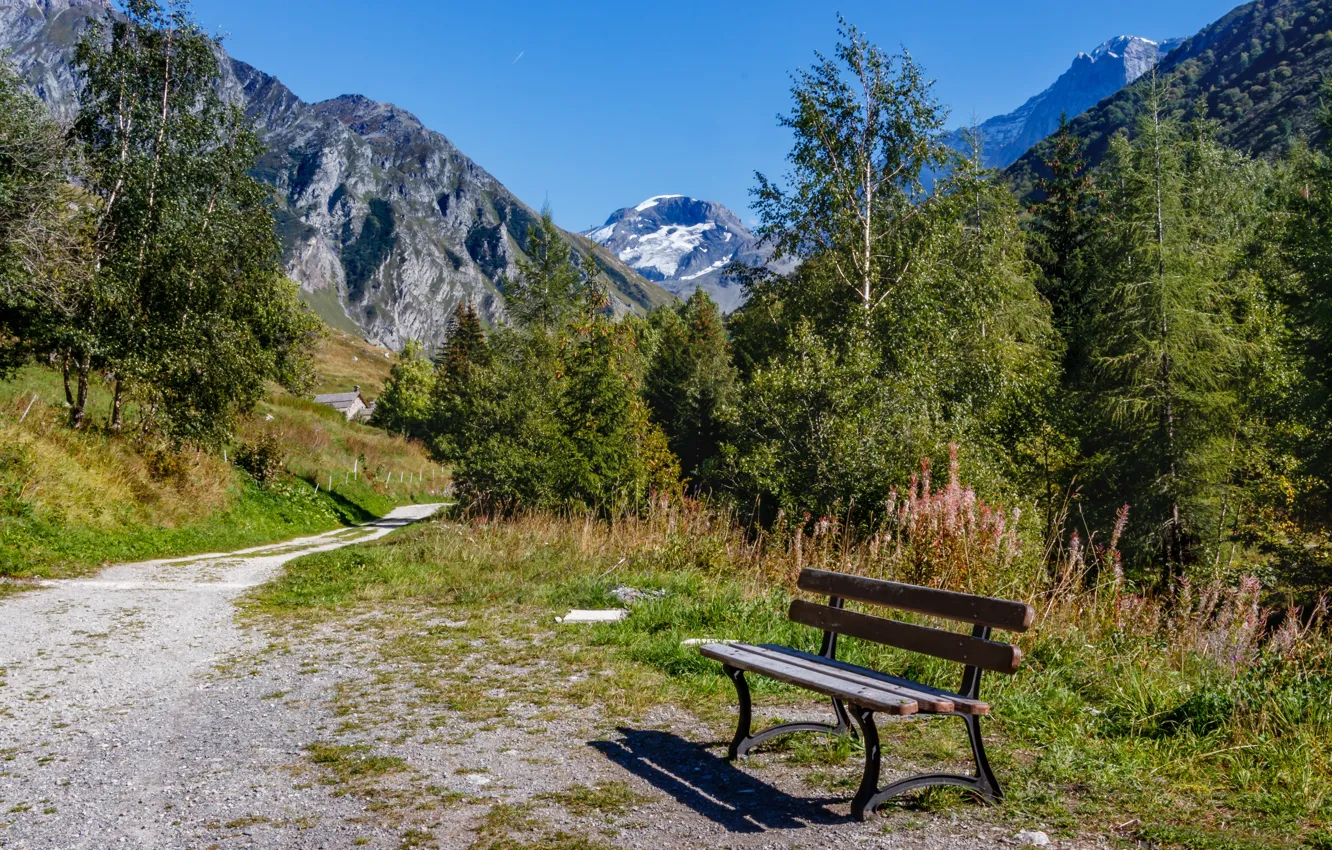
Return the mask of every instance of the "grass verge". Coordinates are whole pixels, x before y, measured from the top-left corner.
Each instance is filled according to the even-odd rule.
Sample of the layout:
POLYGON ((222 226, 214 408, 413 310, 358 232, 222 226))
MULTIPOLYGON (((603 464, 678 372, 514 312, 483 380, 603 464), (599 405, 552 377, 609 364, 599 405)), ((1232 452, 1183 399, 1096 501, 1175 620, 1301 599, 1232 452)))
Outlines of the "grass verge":
MULTIPOLYGON (((312 555, 290 563, 285 576, 252 595, 251 610, 281 623, 391 610, 409 622, 448 617, 455 625, 399 632, 385 657, 421 661, 427 669, 488 669, 496 678, 461 691, 455 682, 417 682, 456 711, 497 714, 518 697, 557 712, 567 705, 596 704, 612 718, 631 719, 660 704, 686 706, 727 738, 734 694, 718 667, 681 642, 688 638, 722 638, 816 648, 819 634, 786 622, 791 552, 767 551, 709 520, 672 516, 612 524, 542 516, 500 523, 433 521, 365 547, 312 555), (621 624, 553 628, 553 617, 570 607, 618 607, 620 586, 646 592, 621 624), (584 676, 559 679, 558 693, 520 692, 523 664, 552 660, 584 676), (498 701, 485 695, 506 678, 511 691, 498 701)), ((1225 664, 1198 650, 1183 625, 1135 618, 1129 596, 1105 606, 1086 595, 1049 598, 1037 629, 1018 640, 1027 659, 1016 677, 988 677, 982 694, 995 708, 987 729, 992 761, 1009 795, 1003 808, 967 812, 1016 825, 1044 824, 1057 835, 1093 834, 1166 848, 1332 847, 1332 678, 1325 653, 1293 660, 1268 647, 1243 663, 1225 664)), ((889 770, 965 770, 967 753, 961 725, 941 719, 883 725, 884 750, 889 770)), ((854 745, 793 736, 769 751, 801 772, 807 782, 844 791, 858 756, 854 745)), ((936 685, 956 687, 956 666, 848 640, 843 658, 936 685)), ((781 712, 812 708, 808 694, 755 677, 756 698, 781 712)), ((953 793, 931 792, 901 803, 906 812, 955 808, 964 803, 953 793)))

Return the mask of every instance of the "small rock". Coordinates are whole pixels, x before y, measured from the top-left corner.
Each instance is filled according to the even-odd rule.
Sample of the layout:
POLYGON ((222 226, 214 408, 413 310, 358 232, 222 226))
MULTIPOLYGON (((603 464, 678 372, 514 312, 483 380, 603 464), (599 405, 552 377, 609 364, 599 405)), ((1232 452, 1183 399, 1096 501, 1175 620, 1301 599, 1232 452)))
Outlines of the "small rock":
POLYGON ((1016 837, 1018 844, 1025 846, 1048 846, 1052 843, 1048 835, 1042 831, 1036 830, 1025 830, 1018 833, 1016 837))
POLYGON ((624 604, 632 604, 645 599, 654 599, 664 597, 666 592, 660 589, 654 590, 647 590, 623 586, 617 586, 609 592, 624 604))

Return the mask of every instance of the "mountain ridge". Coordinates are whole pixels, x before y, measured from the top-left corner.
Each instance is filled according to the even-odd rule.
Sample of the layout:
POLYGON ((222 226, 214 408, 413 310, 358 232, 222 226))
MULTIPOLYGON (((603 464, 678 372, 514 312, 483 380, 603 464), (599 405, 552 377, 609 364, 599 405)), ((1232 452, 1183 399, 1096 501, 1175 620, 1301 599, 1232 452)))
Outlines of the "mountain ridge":
MULTIPOLYGON (((1135 36, 1122 35, 1104 42, 1089 52, 1079 52, 1065 72, 1043 91, 1033 96, 1011 112, 989 118, 975 127, 981 138, 982 162, 988 168, 1005 168, 1056 130, 1061 116, 1075 117, 1139 78, 1182 43, 1184 39, 1169 39, 1159 42, 1135 36)), ((971 154, 970 128, 963 127, 951 131, 944 139, 949 146, 966 154, 971 154)))
MULTIPOLYGON (((1332 66, 1332 0, 1259 0, 1238 7, 1185 40, 1157 66, 1157 77, 1165 89, 1165 114, 1183 120, 1203 115, 1213 122, 1218 142, 1260 157, 1280 155, 1298 138, 1319 136, 1316 111, 1324 70, 1332 66)), ((1143 112, 1148 82, 1141 78, 1070 121, 1072 132, 1086 142, 1088 162, 1094 165, 1104 157, 1111 137, 1120 132, 1135 135, 1135 120, 1143 112)), ((1035 145, 1004 171, 1020 196, 1031 198, 1035 181, 1045 173, 1043 159, 1048 153, 1048 140, 1035 145)))
MULTIPOLYGON (((273 76, 228 54, 218 45, 223 95, 242 104, 267 148, 255 174, 273 188, 286 268, 317 312, 336 328, 355 329, 371 341, 398 349, 412 337, 432 348, 444 340, 448 317, 459 300, 470 299, 491 323, 504 320, 503 282, 512 278, 538 214, 445 137, 404 108, 351 93, 312 104, 303 100, 273 76)), ((77 110, 76 83, 70 63, 72 49, 89 16, 114 13, 108 0, 25 0, 0 10, 0 49, 9 49, 19 70, 58 117, 69 121, 77 110)), ((610 283, 610 293, 616 313, 642 312, 675 299, 611 255, 574 234, 566 234, 578 261, 591 252, 610 283)))

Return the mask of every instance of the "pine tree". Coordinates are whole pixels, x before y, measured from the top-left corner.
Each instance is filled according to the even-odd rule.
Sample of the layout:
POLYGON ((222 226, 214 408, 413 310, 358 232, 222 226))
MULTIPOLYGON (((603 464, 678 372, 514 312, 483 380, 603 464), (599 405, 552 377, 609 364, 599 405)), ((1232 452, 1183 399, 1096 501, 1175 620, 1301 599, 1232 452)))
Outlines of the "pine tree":
POLYGON ((1252 217, 1248 208, 1255 171, 1251 161, 1214 143, 1200 124, 1186 129, 1162 113, 1162 87, 1153 86, 1134 142, 1119 138, 1112 143, 1106 181, 1106 205, 1114 214, 1097 247, 1097 276, 1088 300, 1095 322, 1089 333, 1089 359, 1097 373, 1083 398, 1086 411, 1083 453, 1101 460, 1090 485, 1094 502, 1106 505, 1133 503, 1138 528, 1153 530, 1137 552, 1159 560, 1163 585, 1168 586, 1218 538, 1219 496, 1227 474, 1232 438, 1246 413, 1239 393, 1246 359, 1251 356, 1242 303, 1251 298, 1252 280, 1237 273, 1252 217))
POLYGON ((659 333, 656 351, 644 380, 644 395, 655 421, 665 430, 670 448, 679 459, 682 468, 695 484, 701 484, 709 464, 716 459, 733 412, 737 379, 719 309, 705 291, 699 289, 677 310, 663 309, 654 313, 651 320, 659 333))
POLYGON ((553 221, 553 214, 548 206, 543 210, 540 222, 529 229, 525 252, 527 256, 517 260, 518 278, 504 285, 504 295, 509 311, 519 325, 538 328, 549 332, 573 314, 577 306, 582 282, 578 268, 573 264, 571 247, 553 221))

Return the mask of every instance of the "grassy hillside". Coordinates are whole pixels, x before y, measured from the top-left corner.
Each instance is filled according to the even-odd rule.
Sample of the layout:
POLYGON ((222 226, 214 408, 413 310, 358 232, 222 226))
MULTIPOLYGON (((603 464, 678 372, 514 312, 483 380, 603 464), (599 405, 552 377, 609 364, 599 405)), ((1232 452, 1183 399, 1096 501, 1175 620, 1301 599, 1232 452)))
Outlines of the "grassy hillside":
MULTIPOLYGON (((1261 156, 1281 154, 1297 138, 1316 133, 1321 81, 1332 64, 1332 0, 1262 0, 1238 7, 1185 42, 1161 62, 1156 73, 1168 88, 1167 111, 1183 119, 1202 113, 1217 122, 1219 142, 1261 156)), ((1071 121, 1073 132, 1087 142, 1089 160, 1095 164, 1105 155, 1111 136, 1122 130, 1132 135, 1152 80, 1149 74, 1071 121)), ((1032 148, 1005 172, 1025 196, 1041 173, 1050 144, 1048 140, 1032 148)))
MULTIPOLYGON (((111 397, 103 385, 92 386, 91 427, 77 432, 67 428, 62 384, 57 370, 38 365, 26 367, 11 381, 0 385, 0 576, 44 576, 76 573, 103 563, 238 548, 365 521, 405 502, 434 500, 447 481, 443 471, 430 462, 421 446, 361 424, 347 423, 336 412, 307 400, 274 391, 244 426, 227 455, 196 451, 176 452, 134 433, 137 411, 129 409, 125 434, 113 434, 104 427, 111 397), (263 487, 233 465, 237 450, 272 435, 289 472, 263 487)), ((320 390, 342 389, 358 383, 371 396, 379 391, 390 367, 382 352, 348 336, 333 334, 321 347, 316 365, 320 390)))
POLYGON ((316 382, 312 393, 346 392, 359 385, 367 399, 373 399, 379 395, 389 375, 392 363, 392 353, 387 349, 374 346, 355 335, 333 330, 321 344, 315 359, 316 382))

